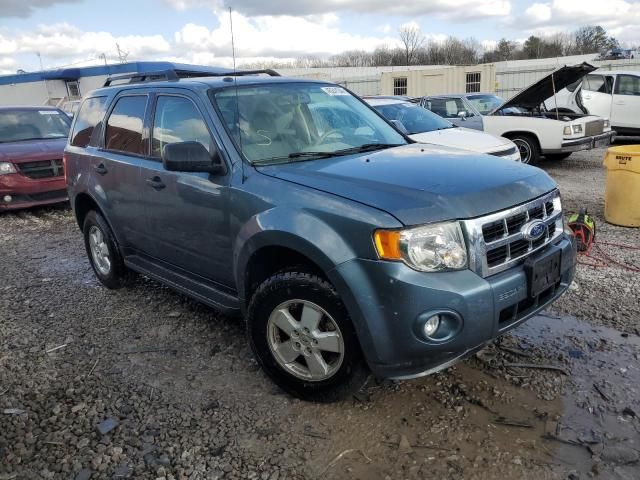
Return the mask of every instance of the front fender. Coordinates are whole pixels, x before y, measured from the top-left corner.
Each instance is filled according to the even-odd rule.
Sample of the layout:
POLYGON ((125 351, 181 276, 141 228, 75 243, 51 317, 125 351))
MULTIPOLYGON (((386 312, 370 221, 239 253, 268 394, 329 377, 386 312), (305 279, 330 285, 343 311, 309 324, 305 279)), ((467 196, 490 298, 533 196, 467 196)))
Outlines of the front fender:
POLYGON ((233 250, 235 270, 234 275, 240 296, 244 297, 245 285, 245 272, 249 261, 252 255, 261 248, 278 246, 291 249, 305 256, 321 268, 326 275, 338 265, 357 256, 349 244, 330 225, 306 211, 302 210, 293 211, 289 208, 280 208, 276 207, 258 214, 250 218, 241 228, 234 243, 233 250))

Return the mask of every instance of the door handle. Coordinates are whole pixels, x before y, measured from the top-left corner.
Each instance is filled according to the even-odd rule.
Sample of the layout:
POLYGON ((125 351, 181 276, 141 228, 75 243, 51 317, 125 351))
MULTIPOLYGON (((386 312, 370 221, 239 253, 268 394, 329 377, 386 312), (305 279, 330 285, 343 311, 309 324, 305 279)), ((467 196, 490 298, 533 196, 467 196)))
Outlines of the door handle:
POLYGON ((615 103, 615 105, 625 105, 625 102, 623 101, 617 101, 613 103, 615 103))
POLYGON ((166 186, 162 181, 160 177, 156 176, 155 177, 149 178, 146 179, 146 183, 153 188, 158 191, 164 189, 166 186))
POLYGON ((590 95, 585 95, 584 98, 586 99, 590 99, 593 97, 590 95))
POLYGON ((104 165, 102 163, 96 166, 95 167, 96 174, 97 173, 101 175, 104 175, 108 173, 108 171, 104 165))

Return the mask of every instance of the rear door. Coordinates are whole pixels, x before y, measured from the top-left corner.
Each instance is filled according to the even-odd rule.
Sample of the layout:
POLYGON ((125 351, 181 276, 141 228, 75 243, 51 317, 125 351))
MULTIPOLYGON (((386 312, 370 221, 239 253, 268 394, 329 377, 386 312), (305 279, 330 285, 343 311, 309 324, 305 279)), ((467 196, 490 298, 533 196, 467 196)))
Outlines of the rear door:
POLYGON ((585 77, 582 85, 581 94, 583 104, 590 114, 606 118, 611 117, 613 77, 610 75, 596 74, 590 74, 585 77))
POLYGON ((188 91, 179 89, 164 89, 153 96, 154 107, 150 122, 151 156, 143 162, 142 171, 143 189, 142 202, 145 214, 148 253, 156 258, 186 271, 228 286, 233 285, 231 243, 229 233, 229 175, 216 176, 204 173, 166 171, 163 166, 161 157, 164 146, 169 143, 191 141, 201 142, 210 152, 215 148, 221 152, 220 144, 214 140, 213 129, 203 112, 207 111, 197 96, 188 91))
POLYGON ((616 83, 614 88, 612 112, 611 115, 611 122, 614 127, 618 127, 640 129, 640 76, 628 74, 619 74, 616 79, 616 83))
POLYGON ((146 155, 146 144, 144 124, 148 100, 148 94, 139 90, 123 91, 113 101, 106 118, 99 154, 94 157, 93 166, 93 174, 96 184, 96 194, 99 202, 106 206, 108 219, 122 247, 144 248, 143 235, 144 230, 143 213, 140 202, 141 196, 140 161, 146 155))

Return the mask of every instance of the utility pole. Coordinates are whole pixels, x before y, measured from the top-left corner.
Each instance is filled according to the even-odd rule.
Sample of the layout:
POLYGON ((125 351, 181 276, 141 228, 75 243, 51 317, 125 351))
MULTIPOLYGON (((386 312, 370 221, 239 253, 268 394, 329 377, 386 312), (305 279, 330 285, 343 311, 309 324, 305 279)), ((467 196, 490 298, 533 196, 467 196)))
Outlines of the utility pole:
POLYGON ((36 52, 36 54, 38 57, 39 58, 40 70, 43 70, 43 66, 41 54, 38 50, 38 52, 36 52))
POLYGON ((107 64, 106 54, 102 53, 97 57, 103 59, 104 61, 105 67, 107 64))

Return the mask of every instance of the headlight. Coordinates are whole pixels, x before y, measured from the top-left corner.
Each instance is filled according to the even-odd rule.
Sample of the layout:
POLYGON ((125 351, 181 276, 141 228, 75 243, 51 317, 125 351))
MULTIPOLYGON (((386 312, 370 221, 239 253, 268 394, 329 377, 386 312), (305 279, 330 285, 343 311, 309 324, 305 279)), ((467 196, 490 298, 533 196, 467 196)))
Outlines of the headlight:
POLYGON ((564 129, 563 134, 566 135, 571 135, 572 131, 570 126, 565 126, 564 129))
POLYGON ((610 127, 610 121, 607 119, 605 119, 603 125, 604 128, 606 128, 610 127))
POLYGON ((583 129, 582 130, 582 125, 573 125, 573 133, 576 134, 582 133, 583 129))
POLYGON ((10 174, 13 173, 17 173, 17 171, 15 167, 12 163, 8 162, 0 162, 0 175, 10 174))
POLYGON ((377 230, 374 235, 375 245, 380 259, 402 261, 412 268, 423 272, 434 272, 448 270, 459 270, 467 267, 467 253, 466 246, 459 222, 446 222, 399 230, 377 230))

